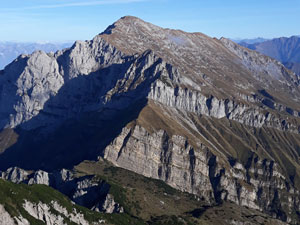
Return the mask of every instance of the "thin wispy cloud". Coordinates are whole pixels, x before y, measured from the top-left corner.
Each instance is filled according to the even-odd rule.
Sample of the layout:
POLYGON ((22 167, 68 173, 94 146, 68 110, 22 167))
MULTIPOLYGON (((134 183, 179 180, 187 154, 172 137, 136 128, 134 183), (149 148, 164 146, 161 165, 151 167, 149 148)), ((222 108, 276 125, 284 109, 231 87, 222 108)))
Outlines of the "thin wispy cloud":
POLYGON ((45 4, 30 6, 26 7, 14 8, 3 8, 1 9, 5 11, 16 10, 23 10, 38 9, 42 9, 61 8, 74 7, 93 6, 101 5, 120 4, 127 4, 132 3, 145 2, 149 0, 95 0, 94 1, 90 1, 70 2, 66 3, 50 4, 45 4))

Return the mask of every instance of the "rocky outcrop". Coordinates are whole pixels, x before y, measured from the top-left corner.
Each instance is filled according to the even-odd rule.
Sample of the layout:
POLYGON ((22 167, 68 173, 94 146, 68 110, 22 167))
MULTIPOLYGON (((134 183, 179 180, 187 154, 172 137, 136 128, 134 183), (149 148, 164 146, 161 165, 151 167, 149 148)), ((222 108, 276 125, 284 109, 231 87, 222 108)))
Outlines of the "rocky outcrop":
POLYGON ((24 218, 21 215, 17 217, 13 217, 7 212, 3 206, 3 205, 0 204, 0 224, 11 225, 30 225, 30 223, 24 218))
POLYGON ((99 212, 110 213, 122 213, 124 212, 124 208, 119 204, 115 202, 114 198, 111 194, 107 194, 105 199, 104 199, 91 209, 99 212))
MULTIPOLYGON (((110 185, 107 183, 103 181, 92 178, 94 177, 92 176, 88 177, 84 177, 80 179, 77 179, 72 182, 72 184, 74 187, 73 192, 68 193, 72 200, 78 204, 81 205, 85 206, 89 208, 94 209, 96 205, 100 205, 104 204, 104 199, 106 199, 110 189, 110 185)), ((103 207, 105 213, 105 208, 103 205, 103 207)))
POLYGON ((50 185, 49 177, 49 173, 45 172, 46 171, 39 170, 34 172, 25 170, 17 167, 11 167, 13 168, 8 168, 6 171, 2 172, 0 172, 2 178, 6 180, 8 180, 15 183, 26 183, 31 185, 34 184, 39 184, 50 185))
MULTIPOLYGON (((65 225, 65 218, 67 218, 72 222, 75 224, 85 225, 89 225, 90 224, 86 219, 85 221, 84 215, 78 212, 74 208, 72 212, 70 212, 65 208, 58 203, 54 201, 51 202, 50 205, 45 204, 40 202, 38 203, 33 203, 26 200, 23 206, 26 211, 33 217, 44 222, 45 224, 50 225, 65 225)), ((104 220, 92 224, 101 224, 105 223, 105 221, 104 220)))
POLYGON ((1 178, 12 181, 12 182, 16 183, 20 183, 28 179, 29 172, 17 167, 13 167, 8 169, 4 172, 0 172, 1 178))
POLYGON ((50 185, 49 174, 47 172, 39 170, 35 172, 33 177, 29 179, 28 184, 42 184, 50 186, 48 185, 50 185))

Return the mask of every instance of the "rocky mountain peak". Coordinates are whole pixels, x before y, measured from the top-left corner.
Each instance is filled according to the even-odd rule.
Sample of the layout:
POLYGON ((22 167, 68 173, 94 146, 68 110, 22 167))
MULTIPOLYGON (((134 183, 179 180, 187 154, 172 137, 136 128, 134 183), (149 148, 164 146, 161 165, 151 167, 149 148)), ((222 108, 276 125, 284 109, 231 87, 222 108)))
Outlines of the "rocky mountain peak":
POLYGON ((104 33, 109 34, 122 30, 127 33, 133 32, 136 31, 136 32, 140 29, 148 27, 148 29, 155 29, 155 28, 159 29, 159 27, 145 21, 137 17, 131 16, 125 16, 121 18, 108 27, 102 34, 104 33))
MULTIPOLYGON (((300 102, 299 80, 281 64, 277 61, 244 48, 225 38, 218 40, 199 33, 189 33, 178 30, 166 29, 153 25, 135 17, 127 16, 117 21, 103 32, 90 41, 77 41, 71 48, 52 54, 47 54, 41 51, 37 51, 30 55, 20 57, 3 71, 0 108, 2 110, 0 120, 1 127, 15 127, 39 115, 40 119, 36 122, 30 122, 29 129, 38 126, 40 122, 47 123, 60 117, 73 117, 81 111, 100 109, 112 99, 112 95, 119 95, 141 84, 148 85, 144 90, 151 90, 152 86, 157 88, 156 79, 162 80, 171 87, 176 88, 176 92, 187 89, 192 91, 196 95, 200 94, 208 98, 230 101, 250 107, 255 107, 262 102, 268 108, 288 109, 295 116, 300 109, 293 101, 300 102), (259 97, 259 90, 265 90, 274 99, 264 100, 265 96, 259 97), (146 71, 155 68, 154 72, 162 71, 155 79, 146 71), (68 109, 68 113, 63 112, 67 105, 72 106, 72 110, 68 109), (254 100, 244 102, 246 98, 254 100), (139 72, 138 68, 143 68, 139 72), (41 110, 44 114, 40 115, 41 110)), ((217 111, 217 117, 228 115, 228 110, 217 111)), ((188 111, 203 113, 196 105, 195 109, 189 108, 188 111)), ((154 96, 160 92, 148 94, 154 96)))

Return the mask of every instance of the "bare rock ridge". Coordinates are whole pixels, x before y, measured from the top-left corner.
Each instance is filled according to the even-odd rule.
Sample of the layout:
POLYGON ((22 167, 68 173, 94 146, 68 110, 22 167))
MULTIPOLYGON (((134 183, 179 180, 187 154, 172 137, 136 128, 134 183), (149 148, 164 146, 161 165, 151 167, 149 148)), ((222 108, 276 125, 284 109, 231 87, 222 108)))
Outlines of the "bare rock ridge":
MULTIPOLYGON (((219 40, 200 33, 187 33, 182 31, 161 28, 134 17, 123 17, 91 41, 77 42, 70 48, 49 55, 41 51, 21 56, 0 72, 0 126, 3 130, 0 134, 0 161, 1 169, 18 166, 28 169, 43 169, 50 170, 72 166, 85 159, 95 159, 100 155, 116 165, 146 176, 162 180, 177 189, 198 195, 209 203, 227 201, 260 210, 289 223, 297 224, 299 220, 300 148, 300 78, 284 67, 280 62, 240 46, 225 38, 219 40)), ((11 178, 18 181, 18 175, 11 173, 11 178)), ((108 196, 105 205, 112 201, 108 196)))

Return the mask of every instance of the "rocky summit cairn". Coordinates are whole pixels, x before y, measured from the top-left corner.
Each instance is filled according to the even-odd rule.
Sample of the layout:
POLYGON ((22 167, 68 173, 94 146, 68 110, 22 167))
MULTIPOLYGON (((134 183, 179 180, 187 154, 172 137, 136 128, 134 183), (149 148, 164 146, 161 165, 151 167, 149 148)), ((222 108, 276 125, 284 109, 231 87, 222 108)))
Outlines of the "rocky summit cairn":
MULTIPOLYGON (((0 124, 2 131, 0 141, 0 161, 1 169, 17 166, 27 169, 41 169, 50 170, 73 166, 86 159, 104 158, 115 165, 149 177, 162 180, 176 189, 197 195, 209 204, 227 201, 261 211, 281 220, 294 224, 298 221, 300 197, 299 193, 300 177, 299 153, 300 145, 300 98, 299 77, 284 67, 280 62, 240 46, 225 38, 217 39, 198 33, 187 33, 180 30, 165 29, 143 21, 138 18, 129 16, 122 18, 90 41, 78 41, 70 48, 51 54, 38 51, 30 55, 21 55, 0 73, 0 124)), ((119 207, 107 197, 106 201, 111 212, 119 207)), ((36 180, 47 180, 43 174, 37 174, 36 180)))

